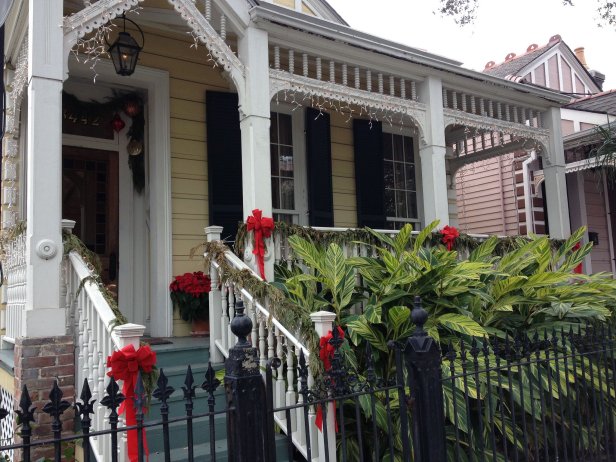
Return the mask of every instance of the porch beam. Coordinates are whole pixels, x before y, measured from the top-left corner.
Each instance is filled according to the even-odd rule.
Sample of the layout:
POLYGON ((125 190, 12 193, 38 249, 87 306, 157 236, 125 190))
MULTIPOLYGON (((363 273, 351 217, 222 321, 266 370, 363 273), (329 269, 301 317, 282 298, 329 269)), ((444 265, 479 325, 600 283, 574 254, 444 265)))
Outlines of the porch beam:
POLYGON ((546 200, 548 216, 549 234, 551 238, 560 239, 565 239, 569 237, 571 231, 567 193, 566 176, 566 166, 562 136, 560 110, 556 106, 543 113, 544 125, 550 131, 546 148, 542 154, 544 165, 546 200))
POLYGON ((61 263, 63 251, 61 232, 61 147, 62 121, 61 117, 63 77, 63 32, 59 26, 63 19, 63 0, 29 0, 28 83, 27 170, 27 227, 26 250, 27 277, 25 317, 21 334, 28 337, 65 336, 65 309, 60 304, 61 263))
POLYGON ((442 91, 442 84, 439 78, 430 76, 419 85, 418 94, 419 100, 426 105, 426 118, 424 134, 420 149, 424 214, 424 221, 426 225, 437 219, 440 221, 439 228, 449 224, 449 213, 445 156, 446 152, 445 139, 445 128, 443 112, 442 91))

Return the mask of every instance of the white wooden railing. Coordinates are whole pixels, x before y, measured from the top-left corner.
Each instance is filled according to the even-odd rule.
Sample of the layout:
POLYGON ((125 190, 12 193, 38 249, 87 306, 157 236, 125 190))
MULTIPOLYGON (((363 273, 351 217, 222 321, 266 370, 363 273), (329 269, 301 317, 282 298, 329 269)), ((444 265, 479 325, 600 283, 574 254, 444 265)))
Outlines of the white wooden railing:
POLYGON ((6 256, 3 269, 5 274, 7 287, 6 292, 6 314, 5 323, 6 329, 5 334, 2 338, 4 347, 6 342, 14 345, 15 339, 21 336, 23 319, 26 300, 26 235, 25 231, 8 244, 6 251, 6 256))
MULTIPOLYGON (((235 314, 233 307, 239 298, 245 303, 247 315, 252 319, 253 327, 250 338, 252 345, 257 348, 260 367, 264 375, 267 362, 274 357, 279 358, 286 367, 286 372, 282 366, 274 371, 274 408, 301 404, 304 398, 298 392, 300 384, 297 368, 301 351, 308 363, 311 353, 299 337, 290 331, 275 318, 271 314, 267 307, 267 301, 263 305, 245 288, 230 281, 220 284, 220 280, 225 280, 222 267, 213 261, 210 270, 211 283, 210 302, 210 357, 213 362, 219 362, 228 357, 229 349, 235 345, 236 339, 230 328, 230 324, 235 314)), ((274 415, 277 425, 286 433, 291 432, 293 443, 305 458, 307 454, 307 438, 310 438, 312 461, 319 461, 319 454, 324 454, 324 437, 314 424, 316 417, 315 410, 311 408, 309 412, 309 430, 307 435, 302 412, 291 411, 291 428, 287 428, 287 422, 283 412, 274 415)), ((230 250, 225 253, 226 262, 236 269, 252 271, 255 278, 260 278, 257 274, 230 250)), ((325 313, 320 318, 316 312, 313 321, 318 332, 331 330, 333 325, 333 316, 328 318, 329 313, 325 313)), ((205 229, 209 241, 220 240, 221 227, 212 226, 205 229)), ((328 441, 335 445, 335 433, 328 434, 328 441)), ((308 378, 308 387, 312 386, 314 382, 311 372, 308 378)), ((328 429, 335 429, 332 424, 328 429)))
MULTIPOLYGON (((139 349, 139 340, 145 330, 144 326, 132 324, 115 326, 116 317, 98 285, 92 281, 93 270, 87 265, 77 252, 73 251, 63 260, 64 270, 65 291, 67 302, 67 312, 74 323, 71 329, 74 333, 76 350, 75 361, 75 383, 77 397, 81 394, 84 381, 87 378, 93 397, 96 401, 92 418, 92 431, 102 430, 108 427, 109 412, 100 402, 104 396, 108 382, 106 360, 114 351, 132 343, 135 349, 139 349)), ((98 462, 111 460, 111 444, 110 435, 91 437, 91 447, 98 462)), ((118 456, 120 461, 127 460, 125 431, 119 440, 118 456)))

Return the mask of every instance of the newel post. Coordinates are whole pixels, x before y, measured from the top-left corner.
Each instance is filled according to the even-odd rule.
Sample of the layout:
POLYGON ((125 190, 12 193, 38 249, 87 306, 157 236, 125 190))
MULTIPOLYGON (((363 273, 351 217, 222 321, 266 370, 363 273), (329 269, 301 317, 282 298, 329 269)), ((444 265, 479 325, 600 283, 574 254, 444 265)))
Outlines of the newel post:
POLYGON ((127 346, 132 344, 135 350, 138 350, 140 347, 140 342, 143 335, 145 331, 145 326, 131 323, 121 325, 117 326, 113 329, 113 335, 115 335, 118 341, 118 347, 122 349, 127 346))
POLYGON ((261 373, 256 348, 251 346, 247 338, 252 333, 252 320, 244 312, 244 305, 242 300, 238 300, 235 305, 235 316, 230 324, 231 330, 238 339, 236 345, 229 350, 229 356, 225 362, 226 373, 224 382, 228 408, 233 409, 228 412, 227 427, 227 433, 229 461, 234 462, 269 462, 272 458, 268 452, 269 446, 266 441, 267 411, 265 404, 266 400, 265 385, 261 373))
POLYGON ((421 305, 421 297, 415 297, 415 301, 411 316, 416 328, 412 336, 408 339, 404 349, 404 355, 408 376, 408 381, 411 397, 413 421, 413 440, 414 460, 425 462, 442 462, 446 460, 444 423, 444 406, 441 376, 441 353, 438 343, 428 335, 424 328, 428 315, 421 305))
MULTIPOLYGON (((323 426, 323 431, 318 431, 318 445, 320 460, 325 460, 325 456, 326 450, 329 455, 329 461, 336 461, 336 441, 335 406, 334 402, 327 403, 326 421, 326 425, 323 426)), ((331 312, 322 311, 310 314, 312 320, 316 331, 319 337, 323 337, 334 331, 334 322, 336 318, 336 314, 331 312)))
MULTIPOLYGON (((222 363, 224 358, 215 341, 222 339, 222 296, 220 288, 220 275, 217 269, 212 264, 209 269, 209 273, 211 281, 211 289, 209 295, 209 314, 210 332, 209 339, 210 345, 209 349, 210 355, 210 361, 213 363, 222 363)), ((210 226, 205 228, 206 240, 208 242, 221 241, 222 226, 210 226)))

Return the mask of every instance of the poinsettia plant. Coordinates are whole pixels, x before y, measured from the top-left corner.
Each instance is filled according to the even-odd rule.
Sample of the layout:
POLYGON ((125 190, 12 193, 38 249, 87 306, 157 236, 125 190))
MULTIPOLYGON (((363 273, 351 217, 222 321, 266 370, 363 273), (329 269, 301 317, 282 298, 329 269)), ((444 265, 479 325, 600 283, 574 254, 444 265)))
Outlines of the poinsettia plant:
POLYGON ((176 276, 169 286, 171 299, 178 308, 180 316, 184 321, 189 322, 196 320, 207 320, 209 317, 209 293, 211 289, 211 281, 209 276, 200 271, 176 276))

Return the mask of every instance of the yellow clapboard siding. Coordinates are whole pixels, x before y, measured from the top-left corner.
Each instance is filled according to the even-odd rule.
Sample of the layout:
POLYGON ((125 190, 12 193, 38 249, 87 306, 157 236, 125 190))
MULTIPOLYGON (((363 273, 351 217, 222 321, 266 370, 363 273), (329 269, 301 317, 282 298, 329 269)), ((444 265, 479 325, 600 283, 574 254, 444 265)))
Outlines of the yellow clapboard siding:
POLYGON ((228 82, 223 82, 223 86, 219 86, 211 82, 207 82, 206 84, 193 82, 180 78, 170 78, 170 97, 175 98, 189 100, 201 103, 205 103, 205 96, 206 90, 221 91, 230 91, 228 82))
POLYGON ((331 126, 331 140, 332 144, 338 143, 353 146, 353 134, 351 129, 344 127, 346 128, 331 126))
POLYGON ((203 102, 187 101, 189 100, 174 98, 170 98, 170 113, 172 118, 182 119, 201 122, 205 122, 205 106, 203 102))
POLYGON ((200 141, 206 141, 206 133, 205 124, 202 122, 196 122, 188 120, 172 118, 170 123, 171 127, 171 137, 185 139, 200 141))
POLYGON ((353 146, 349 145, 340 144, 332 145, 332 159, 337 160, 354 161, 354 155, 353 146))
POLYGON ((201 199, 174 198, 172 201, 172 209, 174 214, 192 214, 202 216, 207 218, 208 214, 208 203, 205 199, 201 199))
POLYGON ((206 160, 207 158, 206 152, 207 146, 204 141, 189 140, 178 138, 171 138, 171 153, 172 157, 202 160, 206 160))
POLYGON ((204 242, 205 238, 205 234, 202 229, 202 236, 195 236, 194 238, 186 239, 173 239, 173 244, 174 254, 176 257, 181 256, 185 256, 190 258, 190 255, 194 248, 195 256, 192 258, 197 261, 201 260, 199 253, 203 251, 198 249, 198 246, 204 242))
POLYGON ((348 178, 333 176, 333 193, 350 193, 355 194, 355 182, 354 178, 348 178))
POLYGON ((174 195, 197 196, 207 198, 207 183, 206 181, 172 177, 172 194, 174 195))
POLYGON ((347 210, 356 210, 356 198, 354 194, 347 194, 339 193, 334 195, 333 200, 334 198, 334 206, 336 209, 347 210))
POLYGON ((166 70, 169 72, 170 77, 206 84, 210 84, 219 86, 223 86, 225 81, 218 71, 204 64, 180 60, 159 55, 143 52, 140 56, 140 62, 142 65, 166 70))
POLYGON ((352 228, 357 227, 357 215, 355 211, 335 210, 334 219, 334 227, 348 227, 352 228))
POLYGON ((354 178, 354 162, 339 160, 332 160, 332 173, 334 177, 338 176, 339 177, 354 178))
POLYGON ((176 158, 172 158, 171 163, 171 175, 175 177, 183 177, 197 179, 201 179, 207 182, 207 164, 205 161, 176 158))
POLYGON ((196 219, 178 218, 174 217, 173 222, 173 234, 175 239, 181 236, 191 236, 198 237, 204 235, 204 229, 207 225, 207 222, 203 219, 196 219))

